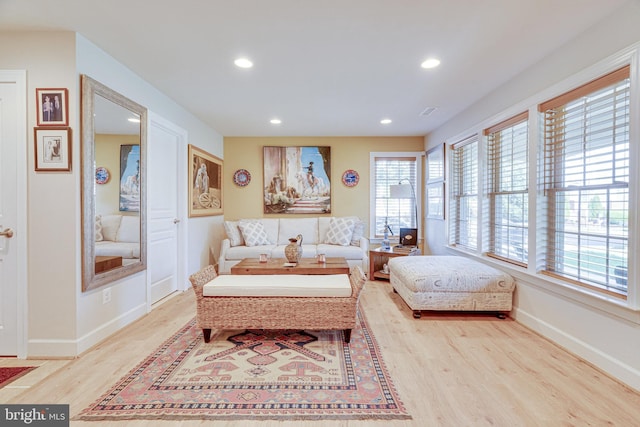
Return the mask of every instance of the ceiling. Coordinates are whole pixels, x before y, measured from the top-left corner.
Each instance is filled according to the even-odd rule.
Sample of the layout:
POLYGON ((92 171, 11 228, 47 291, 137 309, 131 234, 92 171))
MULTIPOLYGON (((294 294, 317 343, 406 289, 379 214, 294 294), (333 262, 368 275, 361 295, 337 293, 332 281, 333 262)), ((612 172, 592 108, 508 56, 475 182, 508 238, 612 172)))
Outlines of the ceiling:
POLYGON ((225 136, 424 136, 491 91, 630 0, 275 0, 112 0, 99 2, 83 0, 0 0, 0 30, 75 30, 225 136), (232 62, 241 55, 252 59, 254 68, 238 69, 232 62), (442 64, 433 70, 419 67, 429 57, 439 58, 442 64), (430 115, 420 115, 429 107, 437 108, 430 115), (268 121, 277 117, 283 121, 277 126, 268 121), (393 121, 386 126, 379 123, 384 117, 393 121))

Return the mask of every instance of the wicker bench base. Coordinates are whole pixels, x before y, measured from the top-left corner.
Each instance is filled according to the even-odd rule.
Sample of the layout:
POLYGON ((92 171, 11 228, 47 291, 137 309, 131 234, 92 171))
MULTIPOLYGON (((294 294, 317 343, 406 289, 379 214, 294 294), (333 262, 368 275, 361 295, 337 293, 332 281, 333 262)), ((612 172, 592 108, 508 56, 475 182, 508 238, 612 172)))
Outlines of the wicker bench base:
POLYGON ((202 329, 205 342, 209 342, 212 329, 274 329, 341 330, 345 331, 345 341, 350 342, 351 329, 356 326, 356 315, 360 293, 366 281, 362 268, 357 266, 352 269, 350 276, 352 295, 347 297, 204 297, 201 288, 217 276, 213 266, 209 266, 189 277, 196 296, 197 326, 202 329))

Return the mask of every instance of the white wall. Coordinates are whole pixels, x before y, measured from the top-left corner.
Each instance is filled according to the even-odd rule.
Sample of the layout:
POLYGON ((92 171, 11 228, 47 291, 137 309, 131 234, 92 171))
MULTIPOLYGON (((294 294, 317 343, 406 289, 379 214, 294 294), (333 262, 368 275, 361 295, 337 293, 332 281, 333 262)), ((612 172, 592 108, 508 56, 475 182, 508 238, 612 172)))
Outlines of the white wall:
MULTIPOLYGON (((82 292, 81 279, 80 130, 80 74, 86 74, 117 91, 189 132, 189 142, 223 158, 223 141, 222 136, 83 37, 72 32, 0 32, 0 69, 27 70, 28 99, 28 163, 27 167, 28 197, 27 229, 28 237, 28 308, 27 357, 74 357, 125 325, 146 313, 146 272, 141 272, 111 285, 112 303, 102 305, 102 289, 90 292, 82 292), (69 88, 69 125, 72 129, 72 167, 70 172, 58 173, 35 172, 33 162, 33 128, 36 123, 35 88, 69 88)), ((209 251, 211 232, 222 220, 221 216, 185 221, 189 237, 196 236, 187 242, 189 267, 186 273, 190 273, 209 263, 202 254, 209 251)))
MULTIPOLYGON (((187 131, 189 142, 221 158, 223 154, 223 137, 194 116, 81 35, 77 35, 77 74, 85 74, 138 103, 187 131)), ((146 301, 146 273, 142 272, 112 285, 112 304, 102 305, 102 289, 79 294, 78 315, 79 322, 78 335, 81 339, 81 351, 134 319, 144 312, 146 301)), ((188 230, 187 239, 187 275, 208 264, 208 259, 204 260, 200 254, 208 251, 212 241, 207 239, 210 235, 209 229, 222 221, 222 216, 188 220, 186 226, 188 230)), ((178 288, 183 288, 184 284, 180 283, 178 288)))
MULTIPOLYGON (((640 312, 629 308, 620 303, 556 284, 537 276, 500 264, 499 266, 516 276, 517 286, 513 316, 518 321, 549 338, 603 370, 635 388, 640 390, 640 312)), ((527 100, 594 65, 615 57, 618 52, 640 42, 640 2, 629 2, 619 10, 530 68, 427 136, 424 143, 427 149, 476 128, 482 123, 520 104, 525 105, 527 100)), ((425 234, 428 252, 435 254, 454 253, 446 247, 445 228, 442 221, 429 219, 427 223, 425 234)), ((630 263, 640 261, 638 254, 632 251, 630 263)))

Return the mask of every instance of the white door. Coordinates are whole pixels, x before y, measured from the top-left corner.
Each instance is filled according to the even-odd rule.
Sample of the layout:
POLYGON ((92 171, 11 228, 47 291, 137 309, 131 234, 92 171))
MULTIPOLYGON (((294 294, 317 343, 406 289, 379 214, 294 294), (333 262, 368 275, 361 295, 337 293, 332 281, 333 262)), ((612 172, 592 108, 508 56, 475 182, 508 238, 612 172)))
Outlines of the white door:
POLYGON ((25 333, 26 277, 26 134, 26 76, 24 71, 0 71, 0 355, 26 357, 25 333))
POLYGON ((183 159, 184 145, 186 141, 186 131, 150 112, 149 117, 149 133, 147 147, 148 154, 147 185, 147 204, 148 208, 147 221, 148 236, 147 241, 147 254, 150 301, 151 305, 177 290, 184 265, 184 251, 179 250, 179 243, 184 240, 184 222, 179 204, 181 183, 183 171, 179 164, 183 159))

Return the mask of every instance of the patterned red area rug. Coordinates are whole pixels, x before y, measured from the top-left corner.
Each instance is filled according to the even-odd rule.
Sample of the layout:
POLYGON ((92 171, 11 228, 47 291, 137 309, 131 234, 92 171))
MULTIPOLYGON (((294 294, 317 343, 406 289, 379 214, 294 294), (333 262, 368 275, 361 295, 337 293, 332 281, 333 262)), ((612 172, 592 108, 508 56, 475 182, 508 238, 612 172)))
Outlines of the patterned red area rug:
POLYGON ((285 420, 308 419, 410 419, 397 393, 379 352, 379 348, 363 317, 359 315, 358 326, 353 332, 350 345, 343 342, 343 331, 266 331, 258 330, 218 332, 209 343, 204 343, 201 330, 196 328, 194 319, 167 341, 92 405, 81 412, 75 420, 176 419, 272 419, 285 420))
POLYGON ((0 388, 1 388, 14 381, 36 368, 37 367, 0 367, 0 388))

